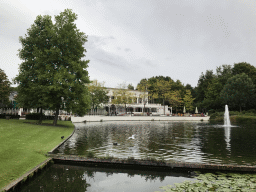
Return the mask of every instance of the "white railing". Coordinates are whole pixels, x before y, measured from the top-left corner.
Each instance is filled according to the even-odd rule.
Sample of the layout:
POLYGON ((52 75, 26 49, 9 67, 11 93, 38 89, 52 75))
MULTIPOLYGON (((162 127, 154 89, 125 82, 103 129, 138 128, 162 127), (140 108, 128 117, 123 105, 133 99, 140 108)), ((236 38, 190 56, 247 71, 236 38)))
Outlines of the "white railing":
POLYGON ((0 108, 0 114, 9 114, 14 115, 18 113, 19 111, 19 109, 5 108, 0 108))

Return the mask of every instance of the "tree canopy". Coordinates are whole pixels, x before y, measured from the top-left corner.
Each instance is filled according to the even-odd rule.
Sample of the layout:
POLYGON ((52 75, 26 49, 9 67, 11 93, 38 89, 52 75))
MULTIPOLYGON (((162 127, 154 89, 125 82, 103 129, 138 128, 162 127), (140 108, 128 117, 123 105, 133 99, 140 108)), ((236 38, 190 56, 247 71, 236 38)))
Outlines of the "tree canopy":
MULTIPOLYGON (((207 70, 205 74, 201 73, 203 74, 199 77, 198 85, 194 89, 196 97, 195 103, 198 107, 203 108, 210 110, 223 110, 223 105, 227 104, 225 100, 223 98, 222 99, 220 94, 226 84, 227 84, 228 80, 236 75, 244 73, 245 74, 251 79, 254 85, 255 85, 256 81, 256 68, 248 63, 244 62, 240 63, 235 63, 233 66, 229 65, 223 65, 216 68, 216 72, 215 74, 211 71, 207 70)), ((251 99, 251 103, 252 104, 243 106, 243 109, 252 109, 256 107, 256 96, 254 91, 254 95, 251 99)), ((240 109, 238 105, 233 105, 233 109, 236 110, 236 109, 240 109)))
POLYGON ((112 104, 123 105, 125 106, 125 111, 127 114, 127 104, 130 104, 134 102, 135 97, 133 93, 128 90, 130 89, 127 89, 127 85, 124 83, 120 84, 119 84, 117 88, 113 93, 114 99, 112 99, 112 104))
POLYGON ((186 94, 184 96, 183 101, 184 105, 188 111, 192 111, 194 109, 193 104, 194 99, 191 94, 191 91, 190 90, 186 90, 186 94))
POLYGON ((93 80, 88 86, 88 90, 90 94, 92 109, 100 107, 101 104, 105 104, 107 103, 109 99, 107 95, 107 91, 105 87, 104 88, 104 83, 100 83, 96 80, 93 80))
POLYGON ((64 109, 70 112, 77 113, 81 115, 85 114, 90 105, 89 93, 85 84, 90 82, 87 69, 89 60, 86 61, 82 60, 86 51, 83 45, 87 40, 87 36, 82 32, 77 29, 75 22, 78 16, 69 9, 68 8, 55 17, 55 24, 52 23, 51 16, 47 15, 43 16, 39 15, 31 26, 27 31, 26 37, 20 37, 20 41, 22 47, 19 51, 19 57, 24 61, 20 64, 19 75, 15 78, 15 82, 18 83, 18 95, 17 99, 20 107, 36 108, 39 107, 56 111, 53 124, 56 125, 59 112, 60 109, 64 109))
POLYGON ((250 105, 253 98, 252 98, 254 94, 255 90, 255 87, 251 78, 250 78, 244 73, 242 73, 234 76, 228 79, 226 84, 221 92, 221 98, 230 106, 234 107, 238 106, 241 113, 241 108, 250 105))
POLYGON ((9 100, 10 90, 11 89, 10 86, 11 83, 10 82, 8 79, 7 75, 5 73, 1 68, 0 70, 0 107, 4 107, 5 105, 6 104, 7 104, 9 100))
POLYGON ((132 84, 128 84, 127 88, 131 90, 134 90, 134 86, 132 84))

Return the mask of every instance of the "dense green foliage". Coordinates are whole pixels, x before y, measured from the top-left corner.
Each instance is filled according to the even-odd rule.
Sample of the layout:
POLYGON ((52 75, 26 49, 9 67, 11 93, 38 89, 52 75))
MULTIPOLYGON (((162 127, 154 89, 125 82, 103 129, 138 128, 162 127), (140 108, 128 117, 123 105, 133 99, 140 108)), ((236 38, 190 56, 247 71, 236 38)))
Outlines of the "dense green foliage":
POLYGON ((105 88, 103 83, 99 83, 96 79, 95 81, 92 81, 88 86, 88 90, 90 95, 91 103, 91 108, 94 109, 100 107, 100 104, 104 104, 108 102, 109 100, 108 95, 107 97, 107 92, 106 88, 105 88))
POLYGON ((116 90, 113 91, 114 100, 113 98, 111 101, 112 104, 120 105, 124 105, 126 114, 127 112, 127 104, 135 103, 134 102, 135 98, 134 94, 127 89, 127 85, 125 83, 119 84, 116 90))
MULTIPOLYGON (((0 188, 4 187, 4 186, 13 181, 47 159, 48 158, 44 155, 62 142, 61 136, 68 137, 72 133, 74 129, 74 125, 69 121, 62 121, 58 124, 66 127, 58 127, 39 125, 25 123, 21 120, 10 120, 0 119, 0 154, 1 158, 0 169, 0 188)), ((43 121, 43 123, 49 123, 52 121, 43 121)), ((26 122, 37 122, 35 121, 30 121, 26 120, 26 122)))
POLYGON ((186 110, 191 111, 194 109, 193 104, 194 99, 191 94, 191 91, 190 90, 186 90, 186 94, 185 94, 183 99, 184 105, 186 108, 186 110))
POLYGON ((144 106, 143 112, 145 113, 145 106, 148 101, 148 94, 147 90, 148 92, 149 83, 147 79, 143 79, 142 81, 141 79, 139 86, 138 84, 137 89, 141 92, 140 97, 142 99, 144 106))
POLYGON ((10 83, 8 79, 6 74, 5 73, 1 68, 0 70, 0 107, 5 107, 6 103, 7 105, 9 101, 10 89, 11 89, 10 87, 10 83))
POLYGON ((83 45, 87 40, 87 36, 82 32, 77 29, 75 22, 77 15, 67 8, 66 10, 55 17, 55 24, 53 24, 50 15, 38 16, 32 25, 28 30, 28 34, 24 38, 20 36, 20 41, 22 45, 22 49, 19 50, 19 56, 23 61, 20 65, 19 75, 15 78, 15 82, 18 83, 18 95, 17 100, 20 107, 49 109, 56 111, 54 123, 56 126, 59 109, 64 109, 69 112, 77 113, 81 115, 85 114, 90 105, 89 94, 85 84, 90 82, 87 69, 89 60, 86 61, 82 60, 86 51, 83 45))
POLYGON ((240 112, 242 111, 241 108, 246 106, 250 107, 250 105, 254 99, 253 98, 255 95, 255 87, 251 79, 244 73, 240 74, 238 74, 228 79, 226 83, 221 92, 220 96, 230 107, 234 107, 238 106, 240 110, 240 112))
POLYGON ((165 192, 180 191, 189 191, 193 192, 210 191, 255 191, 256 189, 256 174, 250 174, 224 173, 219 172, 215 174, 212 173, 200 174, 196 177, 198 181, 193 182, 189 181, 185 181, 182 183, 177 183, 176 182, 175 187, 170 185, 162 187, 159 187, 165 191, 165 192))
POLYGON ((256 68, 248 63, 243 62, 241 63, 235 63, 233 67, 230 65, 224 65, 217 67, 215 75, 212 71, 206 71, 206 73, 201 75, 199 79, 197 87, 195 87, 196 96, 195 103, 199 108, 205 108, 209 111, 212 110, 219 111, 223 111, 225 104, 228 104, 231 110, 247 110, 252 109, 256 107, 256 103, 255 101, 256 97, 256 93, 254 88, 256 80, 256 68))
POLYGON ((128 84, 127 88, 130 90, 134 90, 134 86, 132 84, 128 84))
POLYGON ((157 77, 152 77, 148 79, 142 79, 139 84, 138 82, 137 89, 144 92, 144 90, 148 91, 149 101, 151 103, 159 103, 164 105, 168 105, 176 109, 177 114, 177 110, 182 111, 183 106, 187 107, 188 111, 192 112, 194 108, 193 103, 195 93, 193 88, 188 83, 185 87, 178 79, 175 83, 170 77, 156 76, 157 77))
POLYGON ((176 110, 176 112, 182 112, 184 105, 188 111, 193 113, 195 108, 198 107, 199 113, 204 112, 212 113, 212 111, 218 112, 223 111, 225 104, 228 104, 231 110, 248 110, 256 108, 256 91, 255 87, 256 83, 256 68, 252 65, 245 62, 240 63, 235 63, 233 66, 229 65, 223 65, 216 68, 216 74, 212 70, 208 70, 204 73, 202 72, 199 78, 197 86, 193 88, 188 83, 185 87, 178 79, 176 82, 169 77, 158 76, 147 79, 142 79, 136 87, 140 87, 146 80, 148 83, 148 90, 149 98, 151 103, 158 103, 168 105, 176 110))

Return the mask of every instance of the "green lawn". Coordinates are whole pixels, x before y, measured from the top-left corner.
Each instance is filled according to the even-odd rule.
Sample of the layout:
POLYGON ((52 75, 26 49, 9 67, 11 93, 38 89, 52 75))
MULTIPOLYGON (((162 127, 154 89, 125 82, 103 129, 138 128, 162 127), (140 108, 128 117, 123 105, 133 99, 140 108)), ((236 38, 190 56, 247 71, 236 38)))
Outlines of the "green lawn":
MULTIPOLYGON (((27 120, 10 120, 0 119, 0 189, 24 174, 31 169, 42 162, 48 158, 45 155, 46 153, 62 142, 61 136, 67 137, 72 133, 74 129, 74 125, 69 121, 58 121, 58 125, 64 125, 67 127, 60 127, 46 126, 24 123, 25 121, 28 122, 27 120)), ((43 123, 52 123, 52 121, 43 121, 43 123)), ((31 122, 36 122, 34 121, 28 121, 31 122)))

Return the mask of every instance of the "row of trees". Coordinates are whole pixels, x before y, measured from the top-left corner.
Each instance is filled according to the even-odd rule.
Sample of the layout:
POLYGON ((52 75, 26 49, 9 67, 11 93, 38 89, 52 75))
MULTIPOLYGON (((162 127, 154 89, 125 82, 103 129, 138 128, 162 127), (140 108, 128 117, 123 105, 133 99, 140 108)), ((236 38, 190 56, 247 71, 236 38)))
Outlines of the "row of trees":
POLYGON ((256 101, 255 103, 256 95, 255 89, 256 81, 256 68, 250 64, 245 62, 235 63, 233 66, 229 65, 224 65, 217 67, 215 75, 212 70, 207 70, 204 75, 203 72, 200 77, 198 82, 198 86, 194 88, 195 98, 195 104, 202 108, 206 108, 209 110, 219 111, 223 111, 223 106, 227 103, 232 110, 247 110, 252 109, 256 107, 256 101))
POLYGON ((185 87, 178 79, 176 82, 169 77, 157 76, 156 77, 152 77, 148 79, 142 79, 138 84, 136 89, 143 92, 148 92, 149 99, 151 103, 160 103, 164 105, 168 105, 171 106, 176 109, 176 113, 178 108, 185 106, 188 111, 192 111, 194 109, 193 102, 194 99, 191 92, 194 89, 188 83, 185 87))
POLYGON ((152 103, 158 103, 174 107, 176 110, 185 106, 187 110, 192 111, 196 106, 202 110, 207 111, 223 111, 224 104, 228 104, 232 110, 238 110, 242 111, 242 109, 247 110, 256 108, 256 91, 255 87, 256 83, 256 68, 250 64, 245 62, 240 63, 235 63, 233 66, 229 65, 223 65, 216 68, 216 72, 214 75, 213 70, 208 70, 199 77, 198 84, 194 89, 189 83, 185 86, 178 80, 175 82, 169 77, 158 76, 147 79, 142 79, 135 89, 142 91, 148 91, 151 104, 152 103))

